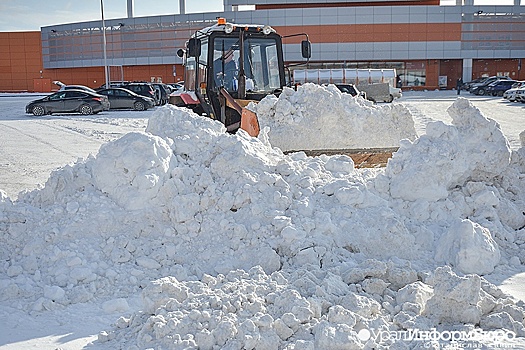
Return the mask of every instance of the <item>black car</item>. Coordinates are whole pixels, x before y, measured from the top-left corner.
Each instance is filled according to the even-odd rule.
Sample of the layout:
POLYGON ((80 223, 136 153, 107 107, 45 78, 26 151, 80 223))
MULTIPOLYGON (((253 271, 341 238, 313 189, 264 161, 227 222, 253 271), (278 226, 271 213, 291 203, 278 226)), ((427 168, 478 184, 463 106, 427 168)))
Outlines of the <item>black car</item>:
POLYGON ((151 98, 155 99, 155 103, 157 106, 160 102, 160 95, 157 99, 156 90, 151 83, 141 82, 134 82, 132 83, 128 83, 118 86, 132 91, 139 95, 140 95, 151 98))
POLYGON ((505 76, 492 76, 486 78, 480 82, 478 83, 472 84, 469 90, 470 93, 478 95, 485 95, 487 86, 495 81, 500 80, 510 80, 510 78, 505 76))
POLYGON ((517 81, 513 80, 497 80, 487 86, 486 91, 486 95, 498 96, 502 97, 505 91, 506 91, 511 88, 514 83, 517 81))
POLYGON ((470 91, 470 88, 475 84, 481 83, 482 81, 486 79, 487 78, 478 78, 468 82, 464 83, 461 85, 461 89, 463 90, 470 91))
POLYGON ((110 109, 133 109, 139 111, 146 110, 155 106, 155 100, 152 98, 139 95, 132 91, 127 89, 114 87, 116 88, 101 89, 97 90, 97 93, 107 96, 109 100, 110 104, 110 109))
POLYGON ((40 116, 55 113, 64 113, 77 112, 85 115, 96 114, 104 110, 109 110, 110 106, 109 99, 105 96, 87 91, 81 90, 62 90, 40 99, 30 102, 26 107, 26 113, 33 114, 36 116, 40 116))

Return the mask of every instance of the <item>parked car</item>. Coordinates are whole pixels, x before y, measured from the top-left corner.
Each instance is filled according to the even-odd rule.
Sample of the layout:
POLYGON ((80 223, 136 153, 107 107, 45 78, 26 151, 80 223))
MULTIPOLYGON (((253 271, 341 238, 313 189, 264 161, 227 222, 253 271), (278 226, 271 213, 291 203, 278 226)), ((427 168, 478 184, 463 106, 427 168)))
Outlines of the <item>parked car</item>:
POLYGON ((172 88, 172 92, 179 92, 183 91, 184 87, 184 82, 182 81, 180 82, 168 84, 172 88))
POLYGON ((366 99, 367 99, 366 93, 364 91, 360 91, 354 84, 335 84, 338 89, 343 93, 347 93, 353 96, 361 96, 366 99))
POLYGON ((521 88, 516 91, 515 101, 517 102, 520 102, 525 103, 525 88, 521 88))
POLYGON ((469 91, 470 93, 478 95, 485 95, 486 93, 486 87, 491 83, 497 80, 510 80, 510 78, 506 76, 492 76, 486 78, 478 83, 475 83, 470 86, 469 91))
POLYGON ((488 85, 486 88, 486 93, 487 95, 498 96, 502 97, 505 91, 511 88, 512 86, 516 81, 514 80, 496 80, 488 85))
POLYGON ((127 83, 120 86, 118 86, 132 91, 140 95, 147 97, 152 98, 155 100, 155 104, 157 105, 161 102, 160 101, 157 97, 155 89, 151 83, 141 82, 135 82, 131 83, 127 83))
POLYGON ((159 103, 159 105, 163 105, 168 103, 171 90, 166 84, 160 83, 152 83, 153 87, 155 88, 159 103))
POLYGON ((85 115, 96 114, 104 110, 109 110, 110 106, 109 99, 105 96, 87 91, 81 90, 62 90, 40 99, 30 102, 26 107, 26 113, 33 114, 36 116, 40 116, 55 113, 62 113, 77 112, 85 115))
POLYGON ((478 78, 468 82, 464 83, 461 87, 462 90, 470 91, 470 89, 472 86, 473 85, 481 82, 487 78, 478 78))
POLYGON ((515 101, 516 92, 520 89, 523 88, 525 88, 525 81, 519 81, 515 83, 514 83, 511 88, 505 91, 503 95, 503 98, 508 100, 511 101, 515 101))
POLYGON ((139 111, 146 110, 155 106, 155 100, 152 98, 139 95, 132 91, 127 89, 121 88, 110 88, 106 89, 100 89, 96 91, 100 94, 107 96, 109 100, 110 104, 110 109, 133 109, 139 111))

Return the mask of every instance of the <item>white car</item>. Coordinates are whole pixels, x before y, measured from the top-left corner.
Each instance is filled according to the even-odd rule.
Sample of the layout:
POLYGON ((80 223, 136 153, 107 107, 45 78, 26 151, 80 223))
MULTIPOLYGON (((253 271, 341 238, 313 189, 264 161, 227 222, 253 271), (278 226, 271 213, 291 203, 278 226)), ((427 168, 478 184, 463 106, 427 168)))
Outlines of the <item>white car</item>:
POLYGON ((525 87, 522 87, 516 91, 515 97, 515 101, 525 103, 525 87))
POLYGON ((516 92, 520 89, 525 88, 525 82, 523 81, 521 81, 514 84, 513 84, 512 88, 505 91, 503 95, 503 98, 508 100, 511 101, 515 101, 516 92))

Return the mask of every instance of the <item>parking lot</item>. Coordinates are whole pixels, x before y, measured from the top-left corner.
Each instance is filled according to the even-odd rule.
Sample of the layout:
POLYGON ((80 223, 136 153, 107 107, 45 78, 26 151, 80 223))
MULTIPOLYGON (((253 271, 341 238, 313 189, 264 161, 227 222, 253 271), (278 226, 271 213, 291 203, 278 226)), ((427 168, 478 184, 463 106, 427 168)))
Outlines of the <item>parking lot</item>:
MULTIPOLYGON (((46 181, 53 170, 96 153, 102 144, 118 138, 127 133, 135 131, 144 131, 149 117, 158 107, 145 111, 106 111, 94 116, 85 116, 77 114, 70 114, 35 117, 24 112, 25 104, 36 98, 36 94, 0 94, 0 131, 2 136, 0 140, 0 189, 6 192, 13 199, 22 190, 35 188, 46 181)), ((473 95, 462 91, 460 97, 468 98, 484 115, 497 121, 508 139, 512 149, 517 149, 521 146, 519 133, 525 130, 525 104, 509 102, 499 97, 473 95)), ((413 114, 418 134, 424 134, 426 125, 430 121, 440 120, 447 123, 452 122, 446 110, 458 96, 456 91, 405 91, 402 98, 393 103, 404 103, 413 114)))
POLYGON ((459 96, 455 90, 444 90, 440 91, 405 91, 402 98, 395 103, 403 103, 408 106, 414 116, 416 124, 416 129, 419 135, 423 134, 427 123, 433 120, 440 120, 447 123, 452 122, 446 110, 458 97, 465 98, 469 99, 474 106, 478 108, 485 117, 493 119, 500 124, 502 130, 509 142, 511 149, 517 149, 521 147, 520 137, 519 134, 525 130, 525 103, 514 102, 510 102, 500 97, 486 96, 478 96, 465 91, 461 91, 459 96))

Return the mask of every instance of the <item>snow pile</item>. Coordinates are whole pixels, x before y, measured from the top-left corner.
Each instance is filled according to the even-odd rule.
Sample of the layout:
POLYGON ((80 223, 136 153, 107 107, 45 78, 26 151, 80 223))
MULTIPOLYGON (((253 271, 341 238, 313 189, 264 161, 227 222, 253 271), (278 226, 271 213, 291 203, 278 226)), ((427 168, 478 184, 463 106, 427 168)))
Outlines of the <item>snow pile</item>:
POLYGON ((497 289, 476 275, 459 277, 447 267, 440 267, 423 282, 413 281, 397 291, 387 281, 398 278, 387 264, 375 260, 366 262, 358 267, 366 271, 374 271, 373 276, 355 281, 315 267, 285 270, 268 275, 258 267, 247 271, 232 271, 226 275, 204 276, 201 281, 182 282, 173 277, 167 277, 151 282, 143 292, 144 310, 129 317, 120 317, 113 332, 100 334, 99 340, 111 344, 124 344, 131 349, 155 348, 293 349, 324 349, 401 348, 451 343, 449 334, 453 330, 455 338, 478 348, 484 345, 518 344, 525 335, 523 323, 524 311, 497 289), (438 338, 425 338, 424 331, 438 332, 438 338), (417 339, 407 337, 407 332, 423 332, 417 339), (483 324, 483 329, 473 326, 483 324))
POLYGON ((452 118, 452 125, 447 125, 442 122, 433 122, 428 124, 425 134, 413 143, 404 139, 401 149, 395 154, 387 171, 387 176, 393 179, 390 184, 390 193, 392 197, 412 201, 419 199, 423 199, 431 201, 446 198, 449 190, 457 186, 462 186, 467 180, 476 181, 489 181, 501 173, 508 165, 510 161, 510 148, 504 136, 497 126, 495 121, 486 119, 467 99, 460 98, 447 110, 452 118), (437 181, 428 182, 429 175, 437 181))
POLYGON ((359 96, 354 97, 349 94, 343 93, 333 84, 324 87, 311 83, 307 83, 298 87, 297 91, 286 87, 278 98, 274 96, 265 98, 253 108, 259 117, 261 128, 269 127, 269 140, 272 145, 284 151, 298 150, 325 149, 370 148, 398 147, 400 140, 406 139, 414 140, 417 136, 412 116, 407 108, 401 104, 375 105, 359 96))
MULTIPOLYGON (((3 195, 0 200, 0 253, 3 258, 0 273, 0 300, 32 312, 61 309, 69 305, 88 301, 99 304, 105 312, 122 311, 114 329, 100 334, 98 346, 106 348, 299 349, 342 349, 418 347, 429 339, 400 339, 397 332, 413 330, 482 335, 469 341, 486 344, 502 341, 490 331, 505 329, 506 340, 524 343, 525 334, 523 305, 514 301, 478 275, 524 262, 525 222, 520 210, 525 201, 525 151, 510 153, 498 125, 480 115, 466 100, 458 99, 451 109, 455 124, 431 126, 430 133, 413 142, 404 142, 385 170, 355 170, 351 158, 342 156, 308 158, 302 152, 284 156, 281 150, 241 132, 229 136, 221 124, 170 105, 159 109, 150 119, 146 133, 132 133, 104 145, 96 156, 54 172, 43 189, 27 193, 14 202, 3 195), (143 297, 140 311, 130 306, 137 295, 143 297)), ((444 336, 437 341, 445 345, 451 343, 444 336)))

